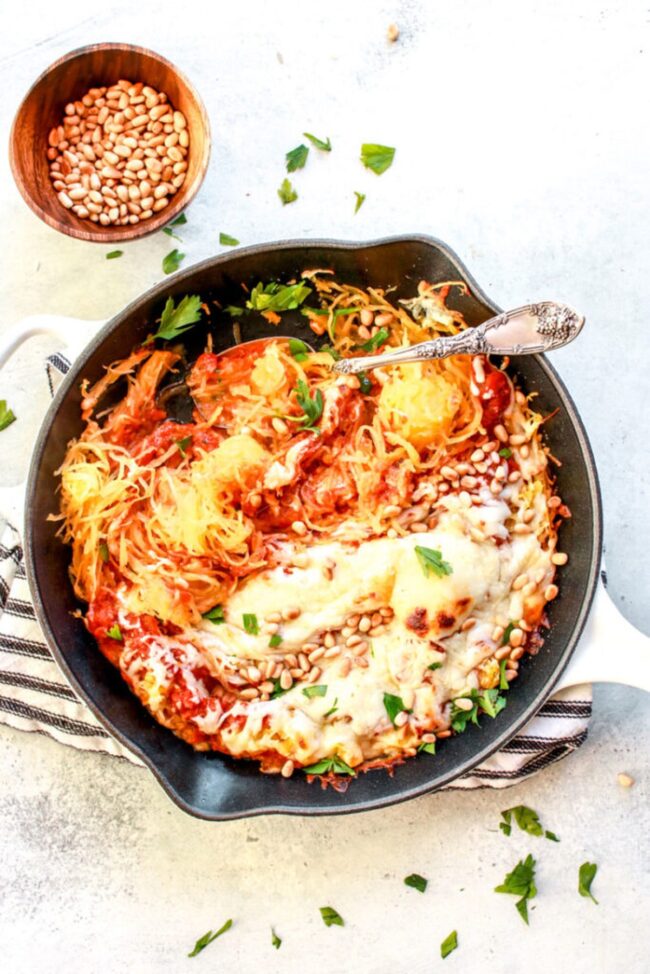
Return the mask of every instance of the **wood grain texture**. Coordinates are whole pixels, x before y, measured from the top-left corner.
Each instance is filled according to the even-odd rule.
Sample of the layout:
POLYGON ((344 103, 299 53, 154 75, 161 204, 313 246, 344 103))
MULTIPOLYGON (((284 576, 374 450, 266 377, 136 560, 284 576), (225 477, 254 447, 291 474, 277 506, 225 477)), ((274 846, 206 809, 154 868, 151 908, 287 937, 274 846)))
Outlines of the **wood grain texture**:
POLYGON ((105 244, 131 240, 153 233, 174 219, 194 198, 204 178, 210 154, 210 127, 205 108, 196 90, 177 68, 161 56, 147 49, 127 44, 96 44, 77 49, 57 61, 44 71, 29 90, 17 111, 11 131, 9 153, 12 172, 18 188, 25 201, 38 216, 54 229, 80 239, 105 244), (162 211, 135 225, 102 227, 84 219, 62 206, 51 183, 47 155, 49 130, 61 123, 66 103, 79 99, 92 87, 109 86, 122 78, 144 83, 167 94, 170 103, 185 115, 190 136, 187 174, 184 183, 162 211))

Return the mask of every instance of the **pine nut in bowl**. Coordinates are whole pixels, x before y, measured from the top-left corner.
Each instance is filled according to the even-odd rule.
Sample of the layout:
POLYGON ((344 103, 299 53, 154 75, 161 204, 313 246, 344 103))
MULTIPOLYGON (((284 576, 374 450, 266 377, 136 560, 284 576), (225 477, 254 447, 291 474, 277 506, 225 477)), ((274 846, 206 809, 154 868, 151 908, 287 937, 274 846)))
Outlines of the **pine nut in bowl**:
POLYGON ((132 45, 105 43, 80 48, 64 56, 44 71, 31 87, 17 111, 10 135, 10 161, 14 178, 24 200, 41 219, 55 229, 79 239, 106 244, 131 240, 153 233, 174 219, 194 198, 205 176, 210 152, 210 128, 203 102, 187 78, 170 62, 150 50, 132 45))

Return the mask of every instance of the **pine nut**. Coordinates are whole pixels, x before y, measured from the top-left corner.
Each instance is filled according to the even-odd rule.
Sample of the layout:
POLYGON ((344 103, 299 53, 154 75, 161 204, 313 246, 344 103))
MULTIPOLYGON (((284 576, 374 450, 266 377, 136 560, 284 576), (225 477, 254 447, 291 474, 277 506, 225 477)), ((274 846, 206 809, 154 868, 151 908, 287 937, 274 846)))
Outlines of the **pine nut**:
POLYGON ((409 716, 406 711, 402 711, 396 715, 394 719, 394 723, 395 727, 400 728, 404 726, 408 721, 409 716))
POLYGON ((553 565, 560 566, 565 565, 568 561, 568 556, 566 553, 556 552, 551 557, 551 561, 553 565))
POLYGON ((501 443, 507 443, 509 439, 509 436, 505 428, 502 424, 497 424, 494 428, 494 434, 501 443))
POLYGON ((284 669, 280 676, 280 687, 284 690, 289 690, 293 685, 293 679, 289 671, 284 669))
POLYGON ((467 712, 473 710, 474 705, 472 700, 468 698, 460 697, 453 700, 453 702, 457 709, 467 712))
POLYGON ((513 628, 510 633, 509 640, 510 646, 515 647, 515 648, 521 645, 524 636, 523 631, 519 628, 513 628))
POLYGON ((58 195, 59 200, 66 209, 71 209, 73 205, 73 201, 66 192, 62 191, 58 195))
POLYGON ((281 773, 282 777, 286 778, 290 778, 292 776, 294 769, 294 762, 289 759, 283 765, 281 769, 281 773))
POLYGON ((546 601, 550 601, 556 598, 559 592, 558 585, 552 584, 547 586, 544 592, 544 597, 546 601))

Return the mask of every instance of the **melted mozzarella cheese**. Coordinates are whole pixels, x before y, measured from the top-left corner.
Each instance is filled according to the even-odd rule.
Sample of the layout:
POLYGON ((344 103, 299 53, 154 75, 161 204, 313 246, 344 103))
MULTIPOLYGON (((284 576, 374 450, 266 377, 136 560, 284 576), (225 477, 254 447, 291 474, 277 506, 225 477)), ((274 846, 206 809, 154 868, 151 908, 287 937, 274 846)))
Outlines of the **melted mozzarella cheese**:
MULTIPOLYGON (((395 615, 379 634, 368 637, 367 666, 348 665, 355 652, 342 648, 338 657, 317 661, 321 672, 317 682, 327 688, 323 696, 305 696, 303 682, 271 700, 238 701, 226 715, 210 700, 206 714, 192 719, 205 733, 219 733, 222 746, 233 755, 273 750, 305 765, 335 753, 352 765, 417 744, 419 731, 446 725, 447 702, 478 685, 477 666, 497 649, 491 635, 495 627, 523 617, 524 594, 511 588, 514 578, 524 571, 553 573, 549 555, 533 533, 510 535, 505 523, 511 515, 508 505, 485 491, 480 505, 471 505, 461 496, 448 497, 440 506, 438 524, 429 531, 393 539, 383 538, 352 544, 335 541, 305 548, 306 567, 281 565, 244 581, 224 606, 225 624, 205 623, 196 630, 187 630, 172 641, 185 647, 183 659, 196 665, 197 659, 215 675, 226 666, 294 651, 327 631, 340 629, 350 615, 390 605, 395 615), (414 727, 395 729, 388 717, 384 701, 386 693, 406 698, 414 727), (269 634, 263 630, 264 617, 290 607, 300 614, 280 624, 281 648, 269 647, 269 634), (426 574, 416 551, 417 546, 433 549, 452 567, 449 575, 426 574), (262 631, 254 636, 243 629, 243 615, 255 613, 262 631), (466 632, 460 628, 469 615, 476 621, 466 632), (443 664, 431 674, 428 668, 433 663, 443 664)), ((156 636, 154 654, 158 678, 165 638, 156 636)), ((186 683, 194 698, 206 692, 199 681, 186 683)))

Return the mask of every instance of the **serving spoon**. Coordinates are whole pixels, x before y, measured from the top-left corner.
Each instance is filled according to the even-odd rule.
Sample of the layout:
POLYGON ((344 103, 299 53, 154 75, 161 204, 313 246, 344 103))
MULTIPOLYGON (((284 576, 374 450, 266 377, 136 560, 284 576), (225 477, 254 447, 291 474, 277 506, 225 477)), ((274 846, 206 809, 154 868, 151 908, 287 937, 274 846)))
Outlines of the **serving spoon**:
MULTIPOLYGON (((476 355, 483 354, 520 355, 541 353, 562 347, 578 336, 586 320, 567 305, 553 302, 539 302, 501 313, 478 326, 467 329, 453 336, 442 337, 378 355, 341 359, 332 364, 333 371, 344 374, 353 374, 388 365, 442 358, 460 354, 476 355)), ((160 392, 157 403, 165 408, 169 417, 181 422, 191 422, 194 405, 184 380, 172 383, 160 392)), ((285 339, 289 342, 289 337, 280 335, 255 339, 232 346, 219 352, 220 357, 241 353, 242 346, 262 354, 267 343, 285 339)), ((304 343, 308 351, 315 351, 309 344, 304 343)))
POLYGON ((562 347, 575 339, 584 325, 585 318, 566 305, 549 301, 526 305, 516 309, 500 313, 475 327, 469 328, 453 336, 441 337, 377 355, 342 359, 333 364, 333 370, 339 373, 352 374, 389 365, 443 358, 453 355, 465 354, 469 355, 492 354, 517 356, 542 353, 562 347))

